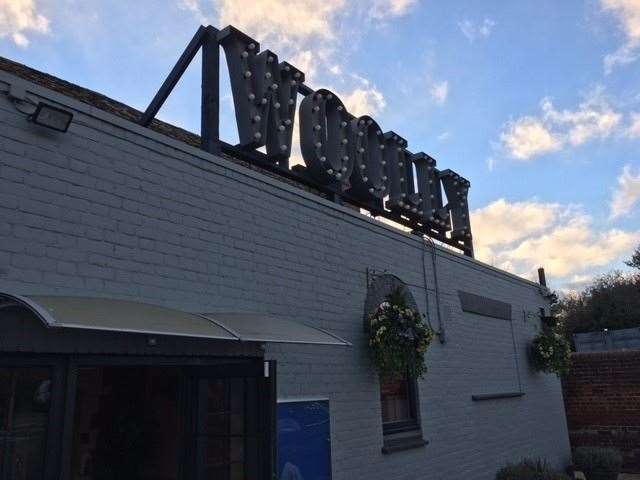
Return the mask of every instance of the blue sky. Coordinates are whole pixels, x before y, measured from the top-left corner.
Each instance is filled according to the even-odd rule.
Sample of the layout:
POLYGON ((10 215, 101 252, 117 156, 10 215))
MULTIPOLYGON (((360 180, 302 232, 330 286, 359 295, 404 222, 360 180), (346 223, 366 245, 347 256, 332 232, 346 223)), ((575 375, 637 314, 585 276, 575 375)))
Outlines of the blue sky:
MULTIPOLYGON (((0 54, 144 109, 200 23, 222 27, 233 24, 306 73, 309 86, 335 91, 353 113, 373 115, 385 130, 393 130, 408 139, 410 151, 424 151, 437 158, 439 167, 455 169, 473 182, 469 200, 478 258, 529 278, 543 264, 555 288, 579 288, 600 272, 622 267, 640 238, 640 0, 441 2, 422 0, 262 0, 162 0, 156 1, 0 0, 0 54)), ((199 128, 199 68, 195 63, 160 113, 161 118, 197 132, 199 128)), ((222 137, 231 142, 236 138, 234 116, 226 78, 223 74, 222 137)))

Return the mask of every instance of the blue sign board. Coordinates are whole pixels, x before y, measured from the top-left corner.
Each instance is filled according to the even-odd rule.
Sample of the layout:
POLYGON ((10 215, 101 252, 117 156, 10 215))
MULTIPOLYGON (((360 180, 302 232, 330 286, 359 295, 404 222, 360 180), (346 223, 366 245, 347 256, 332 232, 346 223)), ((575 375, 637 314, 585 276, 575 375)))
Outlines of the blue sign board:
POLYGON ((314 400, 310 401, 278 402, 278 480, 331 480, 330 435, 330 413, 328 400, 314 400))

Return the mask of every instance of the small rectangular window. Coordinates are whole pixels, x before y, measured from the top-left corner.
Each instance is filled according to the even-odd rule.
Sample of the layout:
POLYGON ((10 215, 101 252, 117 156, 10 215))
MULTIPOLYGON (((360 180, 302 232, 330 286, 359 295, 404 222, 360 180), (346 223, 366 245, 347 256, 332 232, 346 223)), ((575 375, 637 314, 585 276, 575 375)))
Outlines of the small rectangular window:
POLYGON ((418 420, 417 416, 415 380, 406 375, 402 377, 389 380, 381 379, 381 394, 382 420, 384 433, 395 433, 401 431, 412 430, 418 428, 418 420))

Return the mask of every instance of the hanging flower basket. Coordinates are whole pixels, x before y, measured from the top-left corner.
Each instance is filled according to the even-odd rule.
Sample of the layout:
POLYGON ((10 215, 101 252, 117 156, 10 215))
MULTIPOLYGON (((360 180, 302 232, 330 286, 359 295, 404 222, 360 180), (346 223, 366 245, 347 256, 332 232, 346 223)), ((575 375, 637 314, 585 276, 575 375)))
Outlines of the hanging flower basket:
POLYGON ((427 324, 419 312, 408 307, 401 289, 396 289, 370 316, 369 343, 373 361, 381 376, 387 378, 397 378, 406 375, 415 378, 422 378, 427 370, 424 359, 425 354, 434 336, 434 332, 427 324))
POLYGON ((530 357, 533 367, 538 371, 549 373, 554 373, 560 377, 568 374, 571 366, 571 348, 569 342, 561 335, 550 328, 545 328, 533 339, 530 350, 530 357))

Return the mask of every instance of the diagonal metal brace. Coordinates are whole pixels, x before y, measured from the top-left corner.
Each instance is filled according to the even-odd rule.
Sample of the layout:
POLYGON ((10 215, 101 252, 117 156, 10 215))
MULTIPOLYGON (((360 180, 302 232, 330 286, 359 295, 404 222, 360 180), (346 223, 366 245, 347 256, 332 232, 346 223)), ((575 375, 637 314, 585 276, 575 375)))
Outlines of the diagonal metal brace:
POLYGON ((200 26, 190 42, 167 77, 142 116, 138 123, 143 126, 148 127, 176 85, 202 45, 206 32, 206 27, 200 26))

